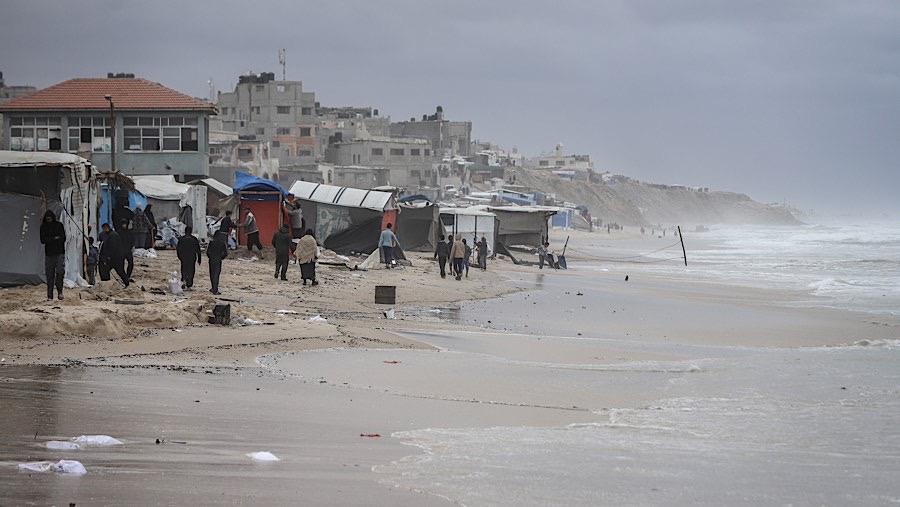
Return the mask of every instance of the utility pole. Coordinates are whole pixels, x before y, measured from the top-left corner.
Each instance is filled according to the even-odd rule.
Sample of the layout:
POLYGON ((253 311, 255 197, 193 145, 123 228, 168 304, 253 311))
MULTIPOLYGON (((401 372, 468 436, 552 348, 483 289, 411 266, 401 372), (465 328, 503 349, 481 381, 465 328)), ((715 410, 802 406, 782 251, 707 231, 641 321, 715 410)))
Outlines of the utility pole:
POLYGON ((110 108, 110 137, 111 159, 111 172, 116 172, 116 166, 115 161, 116 153, 116 145, 115 141, 116 137, 116 131, 115 118, 114 103, 111 95, 107 94, 104 98, 109 102, 110 108))

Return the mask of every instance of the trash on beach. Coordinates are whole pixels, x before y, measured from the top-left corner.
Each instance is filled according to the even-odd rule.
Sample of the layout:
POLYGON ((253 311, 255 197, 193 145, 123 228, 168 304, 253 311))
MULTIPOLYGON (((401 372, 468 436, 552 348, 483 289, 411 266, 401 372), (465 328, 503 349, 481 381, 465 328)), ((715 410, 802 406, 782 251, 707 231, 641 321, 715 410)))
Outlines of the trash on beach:
POLYGON ((179 277, 177 272, 172 271, 168 280, 168 285, 170 293, 174 295, 183 295, 184 293, 180 283, 179 277))
POLYGON ((261 325, 263 322, 252 319, 248 317, 239 316, 234 321, 240 326, 261 325))
POLYGON ((328 323, 327 319, 320 316, 321 315, 317 315, 308 319, 308 322, 313 323, 319 323, 326 324, 328 323))
POLYGON ((383 363, 388 364, 400 364, 401 362, 402 361, 394 360, 384 360, 383 363))
POLYGON ((81 436, 72 438, 71 441, 84 446, 106 446, 123 445, 123 442, 108 435, 81 435, 81 436))
POLYGON ((377 433, 370 433, 368 434, 362 433, 361 432, 360 437, 373 438, 377 438, 381 437, 381 435, 377 433))
POLYGON ((73 460, 61 460, 55 463, 51 462, 35 462, 25 463, 17 465, 18 469, 42 473, 52 471, 67 474, 82 475, 87 473, 86 469, 80 462, 73 460))
POLYGON ((390 309, 383 311, 383 313, 386 319, 393 320, 395 319, 395 313, 394 309, 390 309))
POLYGON ((159 257, 154 249, 147 249, 135 248, 133 251, 133 257, 138 258, 144 258, 155 259, 159 257))
POLYGON ((281 310, 276 310, 274 313, 282 315, 293 315, 298 314, 298 312, 293 310, 285 309, 279 309, 281 310))
POLYGON ((433 308, 435 309, 431 309, 427 310, 431 313, 435 313, 438 314, 442 313, 442 311, 441 309, 433 308))
POLYGON ((256 262, 260 259, 255 255, 251 256, 253 257, 247 258, 241 258, 237 259, 246 262, 256 262))
POLYGON ((259 452, 254 452, 246 454, 246 456, 254 460, 259 461, 280 461, 280 459, 273 454, 267 451, 263 451, 259 452))
POLYGON ((52 441, 48 441, 44 444, 46 448, 56 450, 75 450, 80 449, 80 445, 74 442, 60 441, 50 440, 52 441))

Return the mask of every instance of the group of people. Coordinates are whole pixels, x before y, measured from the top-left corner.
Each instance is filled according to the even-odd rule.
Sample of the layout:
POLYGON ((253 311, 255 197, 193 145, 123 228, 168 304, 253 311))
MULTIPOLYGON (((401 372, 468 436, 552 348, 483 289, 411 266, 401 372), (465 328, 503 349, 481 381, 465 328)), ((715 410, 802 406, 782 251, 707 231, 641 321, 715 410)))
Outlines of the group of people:
POLYGON ((489 254, 489 248, 486 237, 482 236, 480 240, 476 242, 474 251, 460 233, 446 237, 441 235, 433 256, 438 260, 441 278, 446 278, 448 261, 450 274, 457 280, 461 280, 463 276, 467 278, 473 252, 477 261, 477 267, 484 271, 487 267, 487 258, 489 254))

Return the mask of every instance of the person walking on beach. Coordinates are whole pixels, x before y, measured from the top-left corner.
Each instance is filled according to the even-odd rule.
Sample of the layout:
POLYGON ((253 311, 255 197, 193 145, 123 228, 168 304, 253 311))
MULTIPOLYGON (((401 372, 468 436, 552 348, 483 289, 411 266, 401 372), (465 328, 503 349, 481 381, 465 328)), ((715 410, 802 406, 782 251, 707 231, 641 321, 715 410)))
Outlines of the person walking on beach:
POLYGON ((274 234, 271 243, 275 251, 275 279, 279 278, 283 281, 287 280, 286 276, 288 267, 289 258, 292 250, 293 244, 288 225, 284 224, 274 234))
POLYGON ((150 223, 140 204, 135 209, 134 215, 131 221, 131 231, 133 235, 132 243, 132 247, 142 248, 146 248, 150 227, 150 223))
POLYGON ((466 279, 468 276, 470 261, 472 254, 472 249, 467 243, 466 239, 461 239, 464 246, 464 256, 463 265, 465 272, 466 279))
POLYGON ((94 285, 96 281, 96 274, 99 261, 99 249, 95 245, 95 241, 93 237, 88 237, 88 242, 89 244, 86 259, 86 264, 87 280, 90 285, 94 285))
POLYGON ((117 232, 121 239, 125 269, 125 272, 130 283, 132 278, 134 263, 133 250, 135 246, 135 237, 126 220, 123 219, 117 232))
POLYGON ((445 241, 445 236, 440 234, 440 239, 437 244, 435 249, 434 256, 438 261, 440 268, 440 274, 441 278, 446 278, 446 274, 445 270, 450 251, 450 244, 445 241))
POLYGON ((399 243, 397 237, 392 230, 392 224, 388 223, 385 228, 381 233, 379 244, 382 250, 385 264, 388 269, 390 269, 394 260, 393 251, 394 247, 399 243))
POLYGON ((299 201, 295 201, 291 203, 286 203, 284 207, 287 214, 289 216, 291 229, 291 237, 295 246, 292 250, 296 249, 296 246, 301 238, 305 235, 305 221, 299 201))
POLYGON ((482 236, 481 240, 477 243, 478 259, 478 264, 482 271, 486 271, 486 263, 488 255, 488 246, 487 241, 485 236, 482 236))
POLYGON ((230 210, 226 210, 223 218, 222 216, 218 221, 220 225, 218 231, 223 232, 226 236, 226 244, 230 246, 231 240, 232 242, 231 236, 232 232, 236 227, 231 217, 232 213, 230 210))
POLYGON ((126 288, 130 285, 130 278, 126 273, 124 266, 125 262, 125 254, 122 240, 118 233, 112 229, 108 223, 104 223, 101 228, 104 236, 99 252, 100 256, 100 261, 106 266, 107 270, 114 270, 122 280, 123 283, 126 288))
POLYGON ((263 252, 263 248, 259 238, 259 230, 255 216, 252 212, 249 207, 245 207, 246 215, 245 222, 236 226, 241 227, 246 229, 247 239, 247 247, 249 252, 253 253, 253 246, 257 247, 259 251, 259 257, 264 260, 263 252))
POLYGON ((195 273, 195 261, 198 266, 201 264, 201 250, 199 241, 193 234, 193 230, 190 225, 185 228, 185 235, 179 239, 176 248, 177 256, 180 262, 181 272, 181 278, 185 285, 185 290, 192 290, 195 273))
POLYGON ((458 282, 462 278, 463 262, 466 247, 463 242, 461 234, 457 234, 451 249, 451 257, 453 261, 453 269, 455 273, 455 278, 458 282))
POLYGON ((319 284, 316 279, 315 266, 318 248, 312 229, 307 229, 304 235, 298 244, 296 252, 297 261, 301 272, 301 277, 304 286, 307 284, 307 280, 311 281, 311 285, 315 286, 319 284))
POLYGON ((217 232, 207 248, 207 253, 211 286, 210 292, 215 295, 219 295, 219 283, 222 267, 222 262, 227 256, 227 248, 225 236, 224 232, 217 232))
POLYGON ((48 209, 44 214, 40 230, 40 242, 44 244, 45 256, 45 272, 48 300, 53 300, 54 286, 59 300, 63 300, 63 280, 65 272, 65 244, 66 236, 63 224, 57 220, 55 213, 48 209))
POLYGON ((152 211, 152 204, 147 204, 143 211, 148 223, 148 232, 146 244, 138 247, 142 248, 149 249, 154 248, 157 230, 157 226, 154 215, 152 211))
POLYGON ((539 269, 543 269, 544 262, 545 262, 549 244, 547 241, 538 246, 537 250, 537 254, 539 258, 539 269))

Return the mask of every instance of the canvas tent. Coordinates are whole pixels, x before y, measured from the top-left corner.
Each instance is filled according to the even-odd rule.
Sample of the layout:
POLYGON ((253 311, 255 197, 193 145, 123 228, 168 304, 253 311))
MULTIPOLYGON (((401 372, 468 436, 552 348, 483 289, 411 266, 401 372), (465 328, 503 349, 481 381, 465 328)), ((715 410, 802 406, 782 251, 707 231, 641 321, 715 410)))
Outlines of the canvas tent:
POLYGON ((409 251, 416 251, 433 252, 436 246, 439 234, 443 234, 440 219, 440 209, 426 197, 421 195, 399 198, 400 210, 396 218, 397 224, 398 238, 403 249, 409 251))
POLYGON ((476 206, 472 208, 491 212, 495 214, 498 220, 497 241, 508 247, 516 246, 537 247, 548 237, 548 220, 560 210, 556 207, 534 206, 476 206))
POLYGON ((496 251, 497 218, 494 213, 473 207, 465 208, 447 208, 440 208, 440 220, 447 234, 461 234, 470 243, 479 240, 483 235, 488 242, 490 252, 496 251))
POLYGON ((152 210, 158 224, 170 218, 176 218, 180 222, 193 227, 194 234, 201 238, 206 238, 207 234, 206 221, 206 187, 182 184, 175 181, 174 176, 168 175, 156 175, 152 176, 133 176, 137 191, 146 197, 146 204, 153 204, 152 210))
MULTIPOLYGON (((249 208, 255 216, 259 230, 261 243, 265 246, 271 246, 271 240, 273 236, 283 223, 283 203, 287 196, 284 188, 271 180, 256 177, 240 171, 236 171, 233 192, 238 197, 240 204, 240 213, 236 222, 240 224, 244 222, 246 218, 245 208, 249 208)), ((246 229, 240 228, 238 238, 239 244, 246 245, 246 229)))
MULTIPOLYGON (((86 285, 83 276, 84 237, 89 225, 97 232, 99 179, 97 174, 88 161, 75 155, 59 153, 0 151, 0 218, 0 229, 5 240, 0 247, 0 287, 45 283, 43 246, 40 242, 39 230, 45 209, 53 210, 66 230, 65 277, 67 285, 86 285)), ((121 181, 131 182, 123 176, 121 181)), ((109 181, 119 181, 112 177, 109 181)))
MULTIPOLYGON (((312 228, 318 241, 327 248, 341 254, 356 253, 369 253, 376 250, 380 232, 386 223, 396 223, 398 206, 392 193, 373 190, 366 190, 328 185, 302 181, 296 181, 289 191, 300 204, 307 222, 307 228, 312 228)), ((397 236, 401 238, 403 233, 398 226, 397 236)))

